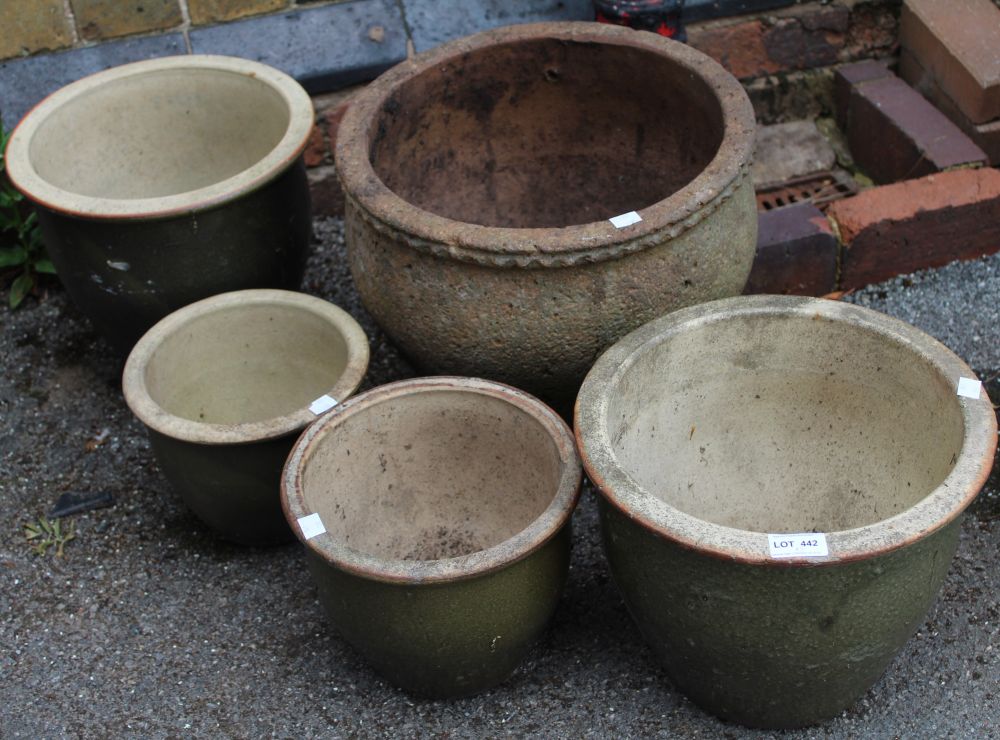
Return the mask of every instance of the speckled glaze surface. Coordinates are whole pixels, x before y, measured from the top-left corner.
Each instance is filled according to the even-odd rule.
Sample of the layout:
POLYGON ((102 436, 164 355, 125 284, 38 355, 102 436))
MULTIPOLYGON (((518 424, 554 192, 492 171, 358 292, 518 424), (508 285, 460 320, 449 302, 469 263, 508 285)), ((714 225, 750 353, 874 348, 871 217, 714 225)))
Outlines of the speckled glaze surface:
POLYGON ((525 393, 497 383, 469 378, 433 377, 403 381, 376 388, 351 399, 305 432, 288 458, 282 481, 282 500, 289 523, 307 548, 309 564, 323 604, 337 630, 389 680, 414 695, 442 698, 473 694, 503 682, 517 666, 551 619, 568 572, 571 516, 577 502, 582 473, 570 430, 553 411, 525 393), (306 538, 299 520, 316 515, 323 521, 323 533, 306 538))
POLYGON ((872 686, 926 614, 946 573, 956 546, 961 514, 980 490, 992 466, 997 440, 996 417, 985 391, 976 399, 956 395, 960 377, 975 378, 971 370, 942 344, 909 325, 867 309, 825 300, 776 296, 746 296, 686 309, 641 327, 604 353, 584 382, 576 407, 576 433, 586 471, 600 491, 604 544, 614 577, 637 624, 677 687, 710 712, 745 725, 775 729, 807 726, 837 715, 872 686), (768 533, 823 533, 830 549, 825 557, 773 558, 768 533))
POLYGON ((302 276, 311 228, 308 186, 301 154, 312 126, 313 112, 310 96, 290 77, 261 63, 228 57, 191 55, 150 60, 109 69, 68 85, 42 101, 13 131, 6 154, 10 180, 36 205, 45 243, 60 277, 76 304, 120 351, 126 353, 146 329, 174 309, 210 295, 245 288, 297 288, 302 276))
POLYGON ((756 243, 756 212, 749 172, 755 127, 750 101, 736 80, 706 55, 655 35, 601 24, 549 23, 497 29, 453 42, 397 65, 355 98, 338 134, 337 165, 347 198, 346 229, 353 276, 367 308, 407 354, 425 369, 489 377, 523 387, 557 404, 571 401, 582 377, 602 350, 638 325, 673 309, 741 292, 750 268, 756 243), (607 219, 635 209, 643 221, 619 230, 607 219))
POLYGON ((128 357, 123 376, 123 391, 129 407, 147 428, 161 471, 195 514, 223 537, 242 544, 263 545, 290 541, 293 537, 283 517, 279 496, 281 469, 298 435, 318 416, 308 407, 323 394, 344 402, 362 382, 369 360, 368 342, 360 326, 346 312, 321 299, 289 291, 258 289, 223 294, 191 304, 162 319, 141 338, 128 357))

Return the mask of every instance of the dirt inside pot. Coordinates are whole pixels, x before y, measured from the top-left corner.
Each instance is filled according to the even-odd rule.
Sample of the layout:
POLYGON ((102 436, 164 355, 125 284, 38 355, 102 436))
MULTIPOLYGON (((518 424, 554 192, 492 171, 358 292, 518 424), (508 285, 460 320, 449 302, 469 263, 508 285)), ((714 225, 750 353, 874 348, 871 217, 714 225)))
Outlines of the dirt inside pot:
POLYGON ((333 386, 347 366, 348 348, 344 336, 323 317, 295 306, 242 304, 223 308, 192 317, 163 340, 146 365, 145 380, 149 394, 156 403, 170 414, 194 421, 212 424, 236 424, 274 419, 303 409, 333 386))
POLYGON ((598 221, 659 202, 687 184, 708 165, 723 141, 723 112, 710 86, 676 62, 644 50, 616 45, 537 39, 482 48, 427 71, 396 88, 380 110, 370 153, 372 166, 385 185, 407 201, 427 211, 459 221, 499 227, 560 227, 598 221))
POLYGON ((251 75, 218 69, 183 68, 148 72, 117 79, 66 102, 40 123, 30 145, 30 162, 41 178, 66 191, 92 197, 112 199, 152 198, 184 193, 218 183, 251 167, 278 146, 292 119, 288 104, 274 88, 251 75))
POLYGON ((619 380, 607 417, 613 448, 620 464, 645 491, 693 517, 743 530, 765 532, 837 531, 872 524, 901 513, 928 495, 951 471, 964 440, 962 412, 952 379, 947 379, 904 344, 872 329, 815 315, 780 318, 750 314, 696 325, 647 348, 619 380))
POLYGON ((499 398, 452 390, 435 390, 385 398, 355 413, 347 414, 314 442, 304 466, 302 489, 307 510, 319 513, 327 531, 342 544, 369 555, 390 560, 432 560, 461 556, 500 544, 526 528, 545 511, 557 493, 563 468, 557 448, 545 426, 529 414, 499 398))

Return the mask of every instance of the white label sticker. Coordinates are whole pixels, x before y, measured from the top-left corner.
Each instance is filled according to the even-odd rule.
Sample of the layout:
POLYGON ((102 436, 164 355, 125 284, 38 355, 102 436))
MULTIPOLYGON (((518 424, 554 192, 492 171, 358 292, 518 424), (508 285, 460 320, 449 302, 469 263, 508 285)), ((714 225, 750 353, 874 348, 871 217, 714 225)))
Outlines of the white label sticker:
POLYGON ((304 538, 308 540, 326 532, 327 531, 318 513, 314 513, 300 518, 297 521, 304 538))
POLYGON ((960 396, 976 399, 980 397, 982 384, 980 380, 971 378, 961 377, 958 384, 957 393, 960 396))
POLYGON ((642 220, 641 216, 636 211, 633 211, 608 219, 616 228, 622 228, 641 222, 642 220))
POLYGON ((768 541, 771 558, 810 557, 822 557, 828 555, 828 547, 825 533, 789 533, 787 534, 768 534, 768 541))
POLYGON ((315 400, 310 404, 309 409, 313 414, 317 415, 321 414, 337 405, 338 401, 334 398, 328 395, 323 395, 315 400))

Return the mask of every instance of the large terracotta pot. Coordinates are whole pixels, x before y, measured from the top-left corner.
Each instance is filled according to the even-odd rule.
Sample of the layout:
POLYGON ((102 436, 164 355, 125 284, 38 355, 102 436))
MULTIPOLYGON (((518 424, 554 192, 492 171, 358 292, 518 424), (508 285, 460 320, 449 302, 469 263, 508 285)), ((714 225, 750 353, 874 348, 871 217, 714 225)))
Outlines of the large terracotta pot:
POLYGON ((726 719, 753 726, 783 728, 808 725, 839 714, 873 684, 923 619, 938 591, 956 547, 962 512, 977 494, 991 469, 998 436, 994 410, 984 391, 971 398, 956 394, 961 377, 974 378, 969 368, 939 342, 908 325, 868 309, 817 299, 752 295, 683 310, 639 328, 603 354, 583 384, 577 404, 577 435, 586 471, 600 491, 605 550, 616 582, 635 620, 675 685, 700 705, 726 719))
POLYGON ((142 333, 170 311, 204 297, 231 290, 260 287, 297 288, 303 272, 311 228, 308 186, 301 157, 314 120, 310 96, 290 77, 266 65, 242 59, 197 55, 156 59, 113 68, 79 80, 49 96, 19 123, 7 147, 7 169, 13 183, 36 205, 45 243, 60 277, 77 306, 118 349, 127 352, 142 333))
POLYGON ((370 351, 363 330, 349 314, 323 299, 289 291, 258 289, 218 295, 184 307, 161 320, 142 337, 130 353, 123 374, 123 392, 130 409, 147 428, 155 456, 165 476, 195 514, 224 537, 243 544, 262 545, 289 541, 294 537, 285 522, 279 499, 280 474, 291 447, 304 428, 336 403, 346 400, 364 380, 370 351))
POLYGON ((568 572, 571 516, 579 495, 581 470, 570 430, 552 410, 517 389, 478 379, 437 377, 396 382, 360 394, 309 428, 296 444, 283 473, 282 498, 288 520, 305 545, 322 601, 339 633, 392 682, 415 694, 439 698, 471 694, 501 683, 515 669, 547 625, 554 611, 568 572))
POLYGON ((673 309, 742 292, 755 251, 757 216, 749 169, 754 139, 754 115, 746 94, 734 78, 704 54, 653 34, 600 24, 548 23, 499 29, 456 41, 397 65, 357 95, 340 128, 335 158, 346 196, 347 241, 353 276, 366 307, 400 347, 424 369, 494 378, 525 388, 557 403, 572 399, 583 376, 601 351, 630 330, 673 309), (636 210, 643 221, 618 229, 608 219, 636 210))

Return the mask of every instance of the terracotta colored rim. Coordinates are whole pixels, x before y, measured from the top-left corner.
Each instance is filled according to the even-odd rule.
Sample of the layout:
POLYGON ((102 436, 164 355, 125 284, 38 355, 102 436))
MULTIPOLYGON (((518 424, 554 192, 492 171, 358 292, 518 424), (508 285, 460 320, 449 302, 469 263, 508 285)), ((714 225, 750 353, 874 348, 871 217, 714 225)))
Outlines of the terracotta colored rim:
POLYGON ((147 331, 134 347, 128 357, 123 373, 122 388, 127 405, 143 424, 161 434, 178 440, 207 445, 240 444, 264 441, 299 432, 318 417, 307 407, 273 419, 236 424, 215 424, 199 422, 174 415, 166 410, 151 397, 145 379, 146 368, 162 342, 194 320, 209 314, 240 306, 281 306, 309 313, 323 320, 344 337, 348 350, 347 363, 343 372, 326 394, 341 401, 351 395, 363 380, 369 361, 369 348, 367 338, 359 324, 345 311, 325 300, 297 292, 273 289, 253 289, 220 294, 188 305, 168 315, 147 331))
POLYGON ((11 182, 31 200, 49 209, 69 215, 94 219, 150 219, 207 209, 236 199, 263 186, 278 176, 294 163, 304 149, 313 126, 314 112, 309 94, 291 77, 267 65, 241 58, 207 55, 186 55, 159 58, 122 65, 87 76, 56 91, 44 99, 23 118, 10 137, 6 152, 6 166, 11 182), (175 195, 131 199, 103 198, 70 192, 54 185, 39 174, 31 163, 30 148, 34 134, 47 118, 58 109, 98 88, 119 80, 167 71, 218 71, 255 78, 279 94, 288 107, 289 123, 281 139, 267 155, 250 167, 235 175, 211 185, 175 195))
POLYGON ((585 380, 577 400, 575 412, 576 437, 585 470, 606 501, 625 516, 659 536, 700 553, 737 562, 782 567, 811 567, 865 559, 891 552, 934 533, 956 519, 979 493, 992 468, 997 442, 997 420, 992 404, 984 392, 979 400, 955 396, 961 407, 965 437, 955 465, 944 481, 919 502, 899 514, 868 526, 826 533, 830 554, 828 558, 774 559, 769 556, 768 534, 727 527, 688 515, 645 491, 618 463, 606 424, 610 391, 643 353, 689 328, 725 320, 728 316, 822 317, 879 333, 888 341, 904 347, 936 369, 945 381, 956 387, 960 377, 975 377, 970 368, 944 345, 909 324, 867 308, 822 299, 759 295, 724 299, 679 311, 647 324, 625 337, 601 356, 585 380))
POLYGON ((606 24, 579 22, 524 24, 493 30, 450 42, 395 66, 358 94, 352 101, 339 130, 336 152, 337 169, 346 195, 360 206, 357 210, 376 226, 405 234, 411 246, 459 259, 487 264, 505 265, 514 257, 541 266, 557 266, 610 259, 662 243, 665 234, 672 239, 700 222, 729 198, 748 174, 755 140, 755 116, 748 97, 735 78, 707 55, 652 33, 606 24), (486 47, 539 39, 557 39, 571 42, 625 47, 647 51, 684 68, 703 80, 714 93, 722 113, 724 126, 722 143, 710 163, 689 184, 641 211, 642 222, 619 230, 607 221, 553 228, 507 228, 457 222, 421 209, 392 192, 374 171, 369 155, 378 113, 394 91, 413 77, 433 67, 455 62, 465 55, 486 47))
POLYGON ((358 576, 379 581, 401 583, 437 583, 461 581, 494 572, 526 558, 553 538, 570 519, 579 498, 582 472, 572 433, 566 424, 554 411, 537 399, 515 388, 496 382, 472 378, 441 376, 399 381, 375 388, 350 399, 307 429, 296 443, 286 463, 281 479, 281 501, 286 517, 297 537, 314 553, 333 566, 358 576), (390 399, 440 391, 457 392, 492 397, 513 405, 533 418, 549 433, 556 446, 563 467, 557 490, 549 505, 542 514, 516 535, 492 547, 459 557, 424 561, 383 559, 366 554, 343 545, 328 531, 305 541, 297 523, 298 519, 313 513, 305 504, 301 483, 304 468, 315 444, 330 430, 346 420, 390 399))

